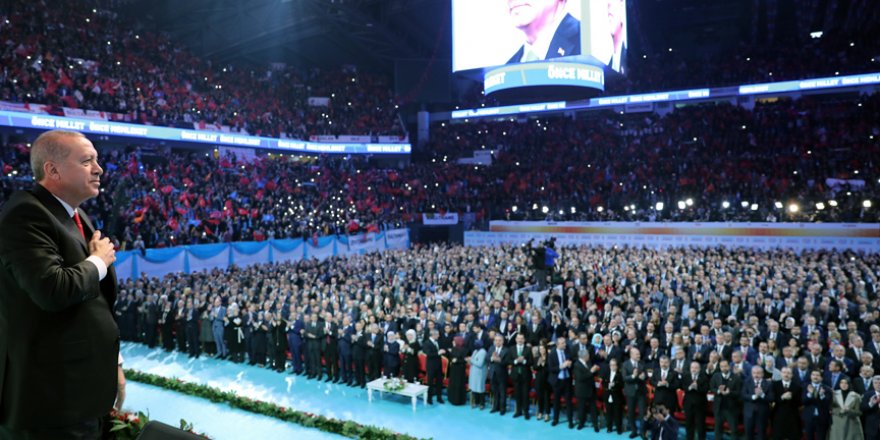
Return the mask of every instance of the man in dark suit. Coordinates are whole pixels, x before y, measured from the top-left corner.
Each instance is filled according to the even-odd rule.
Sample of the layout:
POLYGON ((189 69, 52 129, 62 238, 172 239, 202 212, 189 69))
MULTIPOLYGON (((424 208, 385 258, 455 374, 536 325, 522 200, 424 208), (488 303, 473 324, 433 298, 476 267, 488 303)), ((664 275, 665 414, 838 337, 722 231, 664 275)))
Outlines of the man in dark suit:
POLYGON ((356 386, 364 387, 366 383, 365 373, 366 363, 366 359, 368 351, 368 336, 364 331, 364 321, 356 321, 354 332, 352 336, 352 361, 354 372, 354 378, 356 386))
POLYGON ((432 397, 436 396, 438 403, 443 404, 442 393, 442 365, 441 356, 446 353, 439 345, 439 331, 436 329, 432 329, 428 340, 422 346, 422 350, 426 356, 426 368, 428 391, 428 403, 432 405, 432 397))
POLYGON ((535 313, 532 317, 532 322, 526 327, 527 331, 527 338, 529 346, 537 346, 540 342, 540 341, 546 337, 546 327, 542 319, 539 314, 535 313))
POLYGON ((379 378, 382 374, 381 370, 384 356, 384 338, 378 325, 379 324, 371 324, 369 333, 367 339, 367 361, 369 377, 371 381, 379 378))
POLYGON ((588 410, 592 421, 591 422, 595 432, 598 432, 598 420, 596 403, 595 398, 595 376, 601 368, 591 363, 589 350, 579 351, 578 362, 574 364, 574 394, 577 401, 577 411, 578 429, 580 430, 584 428, 586 420, 586 414, 588 410))
POLYGON ((782 367, 781 372, 782 380, 773 383, 775 396, 773 412, 773 437, 777 440, 800 440, 802 433, 800 423, 800 416, 799 412, 803 395, 802 389, 793 379, 793 374, 790 367, 782 367))
POLYGON ((715 394, 713 402, 713 412, 715 419, 715 439, 722 440, 723 426, 726 421, 730 431, 733 435, 733 439, 738 439, 737 428, 742 412, 741 394, 742 380, 740 375, 735 374, 731 371, 730 364, 727 360, 719 360, 719 370, 712 377, 709 388, 715 394))
POLYGON ((646 422, 651 425, 651 440, 677 440, 679 428, 678 423, 671 415, 671 411, 661 404, 658 404, 653 407, 650 417, 645 417, 646 422))
POLYGON ((510 364, 509 353, 508 349, 504 345, 504 339, 502 335, 498 334, 494 338, 494 344, 487 354, 489 357, 489 364, 487 374, 490 384, 493 400, 493 407, 490 413, 500 412, 501 416, 505 415, 507 404, 506 398, 507 394, 508 368, 510 364))
POLYGON ((566 337, 558 337, 556 343, 556 350, 549 352, 547 356, 548 360, 548 379, 553 391, 553 426, 558 425, 562 399, 565 398, 568 419, 570 428, 574 428, 573 417, 573 405, 571 404, 572 392, 572 361, 569 357, 567 352, 566 337))
POLYGON ((650 378, 651 383, 654 388, 654 403, 661 403, 668 409, 673 411, 677 409, 678 405, 676 391, 679 387, 679 374, 671 369, 669 356, 661 355, 659 362, 659 367, 652 372, 650 378))
MULTIPOLYGON (((637 349, 630 350, 630 359, 623 363, 624 388, 624 392, 627 402, 627 416, 629 424, 630 438, 640 437, 640 433, 636 426, 636 409, 639 415, 646 415, 646 399, 647 395, 645 367, 640 361, 640 353, 637 349)), ((642 423, 641 434, 644 434, 646 426, 642 423)))
POLYGON ((303 335, 305 331, 305 325, 303 321, 296 312, 292 312, 288 318, 286 331, 291 357, 292 373, 300 375, 303 371, 303 358, 302 353, 303 339, 303 335))
POLYGON ((683 409, 685 415, 686 431, 687 440, 692 440, 695 436, 701 440, 705 440, 706 436, 705 427, 705 419, 708 406, 708 401, 707 396, 709 388, 709 380, 701 370, 701 364, 697 361, 692 361, 689 367, 689 371, 682 375, 680 383, 680 389, 684 390, 683 409))
POLYGON ((692 361, 696 361, 704 365, 708 362, 709 354, 712 350, 712 347, 704 342, 702 335, 697 334, 694 339, 694 343, 688 347, 688 359, 692 361))
POLYGON ((751 370, 751 375, 746 378, 741 391, 741 396, 743 403, 743 415, 746 439, 754 439, 763 440, 766 431, 770 410, 770 404, 774 399, 773 389, 770 380, 763 378, 764 369, 760 366, 754 366, 751 370))
POLYGON ((874 373, 874 369, 870 366, 866 365, 861 367, 859 372, 859 376, 855 377, 852 381, 853 390, 862 396, 871 391, 872 387, 872 380, 874 373))
POLYGON ((324 324, 324 337, 321 342, 324 361, 327 369, 327 382, 338 382, 340 378, 339 367, 339 356, 338 342, 339 328, 331 312, 325 312, 324 324))
POLYGON ((507 64, 543 60, 560 57, 579 55, 581 53, 580 40, 581 22, 565 11, 567 0, 545 0, 543 1, 518 2, 509 10, 510 16, 517 28, 523 32, 525 39, 525 43, 509 60, 507 64))
POLYGON ((530 365, 532 365, 532 352, 530 348, 525 345, 525 335, 522 333, 518 333, 515 338, 515 344, 510 348, 511 352, 511 364, 512 364, 510 376, 513 383, 516 408, 514 419, 523 414, 526 420, 530 419, 529 408, 529 393, 532 376, 530 365))
POLYGON ((113 245, 95 228, 78 205, 98 195, 102 172, 95 148, 83 135, 74 132, 50 131, 39 136, 31 148, 31 166, 37 183, 32 190, 15 192, 0 211, 0 438, 96 438, 100 436, 100 421, 114 406, 121 407, 124 396, 124 379, 119 358, 119 331, 112 315, 117 292, 116 275, 112 265, 115 260, 113 245))
POLYGON ((618 361, 612 358, 602 374, 602 378, 605 388, 605 393, 604 397, 606 428, 607 432, 611 433, 613 428, 616 428, 618 434, 622 434, 623 430, 622 415, 624 400, 623 390, 624 384, 618 361))
POLYGON ((306 326, 305 332, 307 352, 307 374, 309 378, 317 378, 319 381, 322 375, 321 358, 321 348, 323 336, 323 328, 319 322, 317 313, 312 313, 309 321, 306 326))
POLYGON ((341 367, 341 375, 340 380, 347 385, 352 385, 352 346, 353 342, 354 328, 351 324, 351 317, 346 314, 343 318, 342 328, 338 329, 338 351, 341 367))
POLYGON ((807 440, 822 440, 826 439, 831 422, 830 410, 833 397, 833 390, 828 386, 822 383, 822 375, 821 370, 816 369, 811 372, 811 382, 804 388, 802 419, 807 440))
POLYGON ((880 440, 880 376, 874 376, 872 382, 873 389, 864 394, 862 399, 861 410, 864 417, 864 431, 866 440, 880 440))

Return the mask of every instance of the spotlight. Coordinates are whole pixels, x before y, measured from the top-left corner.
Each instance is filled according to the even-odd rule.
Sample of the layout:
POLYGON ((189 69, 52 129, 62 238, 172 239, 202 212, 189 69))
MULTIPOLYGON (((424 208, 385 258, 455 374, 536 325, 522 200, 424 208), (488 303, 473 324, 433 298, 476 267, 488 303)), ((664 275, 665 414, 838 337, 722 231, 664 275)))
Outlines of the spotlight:
POLYGON ((775 208, 779 209, 783 209, 783 204, 781 202, 777 201, 774 204, 775 208))
POLYGON ((664 208, 664 203, 662 202, 657 202, 655 206, 655 209, 658 211, 662 211, 664 208))
POLYGON ((825 209, 825 205, 823 202, 819 202, 815 204, 816 208, 816 209, 820 211, 825 209))
POLYGON ((759 206, 758 205, 757 203, 753 203, 752 205, 751 203, 750 209, 753 211, 757 211, 759 206))
POLYGON ((828 202, 829 206, 833 207, 837 207, 838 206, 838 202, 835 200, 831 200, 828 202))
POLYGON ((743 208, 747 208, 749 206, 749 202, 747 201, 742 201, 741 203, 741 207, 743 208))
POLYGON ((686 209, 686 202, 682 201, 678 201, 677 205, 680 210, 682 210, 686 209))
POLYGON ((726 209, 730 207, 730 203, 727 201, 723 201, 722 204, 722 209, 726 209))
POLYGON ((789 212, 793 213, 797 213, 799 210, 799 206, 795 203, 791 203, 788 208, 789 212))
POLYGON ((693 206, 693 202, 694 203, 692 198, 687 198, 685 202, 688 207, 693 206))
POLYGON ((870 200, 864 200, 862 204, 863 207, 866 208, 871 208, 872 206, 872 201, 870 200))

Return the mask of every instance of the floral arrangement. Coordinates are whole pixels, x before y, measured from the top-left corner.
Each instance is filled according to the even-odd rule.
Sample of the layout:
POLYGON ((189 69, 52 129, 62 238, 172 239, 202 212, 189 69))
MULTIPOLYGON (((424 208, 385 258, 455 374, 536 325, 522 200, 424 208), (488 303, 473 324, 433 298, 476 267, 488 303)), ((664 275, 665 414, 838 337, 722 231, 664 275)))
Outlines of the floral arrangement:
MULTIPOLYGON (((117 440, 134 440, 138 438, 146 425, 150 420, 149 415, 142 412, 134 413, 122 411, 113 411, 110 416, 111 418, 110 438, 117 440)), ((179 427, 180 429, 200 436, 207 439, 208 437, 202 433, 195 433, 191 424, 181 418, 179 427)))
POLYGON ((393 392, 397 392, 403 390, 406 386, 406 382, 399 379, 401 378, 394 378, 386 379, 383 383, 383 387, 386 391, 393 392))
POLYGON ((201 384, 186 382, 176 378, 167 378, 152 374, 126 369, 125 373, 126 379, 209 400, 215 403, 224 403, 236 408, 304 426, 350 438, 370 440, 419 440, 415 437, 394 432, 388 429, 364 425, 351 421, 340 420, 306 412, 297 411, 271 403, 239 396, 233 392, 224 391, 201 384))

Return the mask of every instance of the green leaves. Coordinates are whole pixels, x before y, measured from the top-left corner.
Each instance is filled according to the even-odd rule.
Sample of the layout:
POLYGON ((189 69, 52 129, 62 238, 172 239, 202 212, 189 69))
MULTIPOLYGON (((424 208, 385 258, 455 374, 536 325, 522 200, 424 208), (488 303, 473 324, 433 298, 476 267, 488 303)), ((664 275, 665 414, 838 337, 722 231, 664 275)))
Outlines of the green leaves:
MULTIPOLYGON (((350 438, 380 440, 419 440, 415 437, 394 432, 384 428, 359 424, 355 422, 336 419, 306 412, 297 411, 271 403, 240 396, 232 392, 224 391, 204 385, 186 382, 176 378, 168 378, 134 370, 126 369, 125 374, 126 379, 209 400, 215 403, 225 403, 232 407, 267 416, 306 427, 341 435, 350 438)), ((192 426, 181 419, 181 429, 191 430, 192 426)), ((117 437, 123 440, 134 439, 134 437, 117 437)), ((147 417, 143 415, 142 420, 147 417)))

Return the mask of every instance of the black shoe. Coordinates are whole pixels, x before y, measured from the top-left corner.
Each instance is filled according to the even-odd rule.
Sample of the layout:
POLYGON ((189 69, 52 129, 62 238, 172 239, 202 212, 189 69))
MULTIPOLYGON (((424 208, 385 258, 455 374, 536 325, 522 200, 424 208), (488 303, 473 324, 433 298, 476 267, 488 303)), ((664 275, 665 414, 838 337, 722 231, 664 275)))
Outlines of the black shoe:
POLYGON ((582 425, 578 425, 577 428, 577 430, 583 430, 584 428, 584 426, 582 425))
POLYGON ((504 416, 505 415, 505 411, 501 411, 500 414, 500 416, 504 416))
POLYGON ((530 420, 530 417, 528 413, 527 412, 524 416, 525 420, 530 420))
POLYGON ((428 405, 433 405, 433 402, 430 398, 427 402, 428 405))
POLYGON ((569 429, 574 429, 575 426, 574 423, 569 423, 569 429))
POLYGON ((632 439, 637 438, 638 436, 638 434, 634 432, 630 434, 629 438, 632 439))
POLYGON ((554 420, 551 424, 551 426, 556 426, 558 425, 558 421, 556 420, 554 420))
POLYGON ((522 414, 520 413, 515 413, 513 417, 514 418, 518 418, 522 416, 522 414))
POLYGON ((437 401, 438 404, 443 404, 446 402, 440 398, 438 398, 437 401))
POLYGON ((495 413, 499 411, 498 409, 494 408, 490 411, 490 415, 491 413, 495 413))

